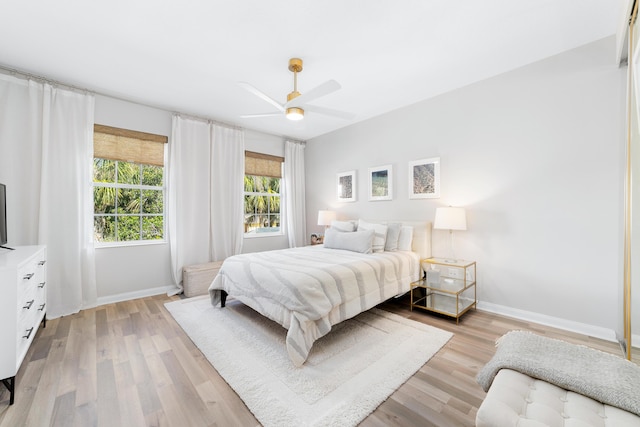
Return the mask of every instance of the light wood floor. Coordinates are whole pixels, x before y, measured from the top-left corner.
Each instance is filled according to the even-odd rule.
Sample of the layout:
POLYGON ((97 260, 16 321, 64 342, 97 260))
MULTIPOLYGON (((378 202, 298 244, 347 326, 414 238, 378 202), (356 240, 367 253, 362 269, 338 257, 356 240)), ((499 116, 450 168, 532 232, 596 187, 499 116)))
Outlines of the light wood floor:
MULTIPOLYGON (((0 385, 0 426, 240 426, 260 425, 241 400, 218 374, 164 308, 163 304, 178 297, 157 296, 98 307, 78 314, 49 321, 45 329, 40 329, 17 377, 15 405, 9 406, 9 393, 0 385)), ((409 312, 407 300, 399 299, 381 306, 402 316, 454 332, 454 338, 363 422, 361 426, 473 426, 477 409, 485 395, 475 381, 476 372, 494 355, 496 338, 513 329, 530 330, 541 334, 591 346, 609 352, 621 354, 617 344, 503 317, 480 311, 470 311, 458 323, 420 311, 409 312)))

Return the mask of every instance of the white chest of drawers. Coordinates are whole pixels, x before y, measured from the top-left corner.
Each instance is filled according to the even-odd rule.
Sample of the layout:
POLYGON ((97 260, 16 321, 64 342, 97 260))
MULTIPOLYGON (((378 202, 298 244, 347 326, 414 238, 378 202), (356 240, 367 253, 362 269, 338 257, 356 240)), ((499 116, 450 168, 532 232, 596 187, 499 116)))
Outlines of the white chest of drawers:
POLYGON ((0 378, 4 384, 10 391, 10 404, 14 403, 15 385, 15 377, 30 346, 41 322, 46 326, 46 246, 24 246, 17 247, 12 251, 0 250, 0 317, 0 378))

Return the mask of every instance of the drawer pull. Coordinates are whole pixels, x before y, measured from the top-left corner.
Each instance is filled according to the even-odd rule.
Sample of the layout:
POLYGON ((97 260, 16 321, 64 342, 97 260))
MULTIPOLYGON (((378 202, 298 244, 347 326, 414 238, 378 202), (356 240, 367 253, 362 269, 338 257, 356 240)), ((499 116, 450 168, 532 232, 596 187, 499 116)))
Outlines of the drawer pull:
POLYGON ((21 338, 29 339, 30 336, 34 329, 34 327, 32 327, 25 331, 28 333, 21 338))
POLYGON ((46 261, 47 260, 41 260, 43 261, 39 261, 38 265, 41 266, 45 265, 46 261))
POLYGON ((25 306, 22 307, 25 309, 30 309, 33 304, 35 300, 30 300, 32 301, 27 302, 25 306))
POLYGON ((38 288, 44 288, 46 282, 41 282, 38 286, 38 288))
POLYGON ((35 273, 31 273, 26 275, 23 277, 23 280, 29 280, 33 277, 35 273))
POLYGON ((46 306, 46 303, 43 303, 43 305, 42 303, 38 309, 38 311, 43 311, 45 306, 46 306))

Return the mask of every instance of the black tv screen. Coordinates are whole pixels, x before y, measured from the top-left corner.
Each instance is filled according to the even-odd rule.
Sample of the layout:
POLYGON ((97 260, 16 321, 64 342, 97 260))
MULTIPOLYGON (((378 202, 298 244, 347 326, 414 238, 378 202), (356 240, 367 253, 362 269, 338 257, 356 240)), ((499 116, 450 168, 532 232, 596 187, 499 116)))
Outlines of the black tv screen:
POLYGON ((4 184, 0 184, 0 245, 3 245, 7 243, 7 236, 6 203, 6 187, 4 184))

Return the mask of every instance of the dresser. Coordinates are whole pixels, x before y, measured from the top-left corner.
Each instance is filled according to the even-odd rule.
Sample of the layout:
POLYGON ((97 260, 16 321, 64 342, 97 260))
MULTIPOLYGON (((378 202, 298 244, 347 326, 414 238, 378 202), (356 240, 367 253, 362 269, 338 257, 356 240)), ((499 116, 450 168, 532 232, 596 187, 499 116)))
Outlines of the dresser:
POLYGON ((2 349, 0 353, 0 378, 2 382, 10 391, 10 404, 14 404, 15 386, 15 379, 16 375, 41 323, 46 327, 46 246, 23 246, 11 251, 0 249, 0 345, 2 349))

